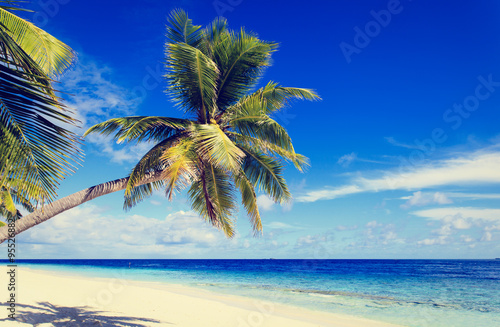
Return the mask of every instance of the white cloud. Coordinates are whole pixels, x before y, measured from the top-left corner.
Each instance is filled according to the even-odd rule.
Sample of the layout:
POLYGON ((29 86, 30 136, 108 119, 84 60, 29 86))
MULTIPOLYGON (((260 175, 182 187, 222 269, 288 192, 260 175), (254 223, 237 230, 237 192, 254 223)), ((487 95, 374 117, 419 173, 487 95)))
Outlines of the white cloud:
POLYGON ((496 221, 500 221, 500 209, 481 208, 469 207, 451 207, 447 208, 439 208, 423 210, 412 212, 412 214, 417 216, 422 217, 428 218, 436 220, 445 220, 449 217, 461 217, 474 220, 496 221))
POLYGON ((259 195, 257 198, 257 204, 260 210, 267 211, 272 210, 275 203, 273 200, 266 195, 259 195))
POLYGON ((338 225, 335 229, 338 231, 349 231, 358 229, 358 225, 350 226, 338 225))
POLYGON ((264 224, 265 227, 273 229, 293 229, 298 227, 292 226, 292 225, 281 222, 275 221, 276 222, 271 222, 267 224, 264 224))
MULTIPOLYGON (((482 231, 483 235, 479 241, 484 242, 492 241, 500 228, 500 209, 477 208, 465 207, 457 207, 453 208, 440 208, 416 211, 412 213, 414 215, 440 221, 442 225, 431 232, 437 237, 422 240, 417 242, 418 245, 433 245, 438 244, 442 245, 452 243, 454 240, 453 236, 462 230, 468 230, 473 228, 482 231)), ((459 238, 466 243, 471 243, 475 240, 468 236, 462 236, 459 238)), ((476 246, 476 242, 470 245, 471 249, 476 246)))
POLYGON ((374 178, 355 177, 350 184, 334 188, 326 188, 322 190, 314 190, 297 197, 297 201, 302 202, 314 202, 320 200, 334 199, 342 196, 365 192, 374 192, 403 189, 407 190, 429 188, 448 185, 459 185, 461 186, 495 184, 500 183, 500 152, 488 152, 481 151, 470 153, 456 158, 438 161, 432 165, 415 167, 414 169, 384 171, 379 173, 382 177, 374 178))
POLYGON ((307 253, 307 256, 314 259, 325 259, 334 257, 336 251, 335 248, 337 245, 334 240, 334 234, 330 232, 325 232, 325 233, 313 235, 307 235, 297 238, 296 242, 293 248, 294 254, 302 254, 307 253))
POLYGON ((445 236, 441 236, 436 238, 430 239, 430 238, 422 240, 417 242, 418 245, 443 245, 447 244, 447 241, 445 236))
MULTIPOLYGON (((82 54, 77 65, 65 74, 61 79, 61 89, 72 96, 65 96, 67 104, 76 111, 76 118, 81 121, 82 127, 74 132, 82 134, 91 126, 109 119, 133 115, 142 101, 142 98, 137 96, 127 88, 114 81, 112 69, 104 64, 92 60, 82 54)), ((109 156, 113 162, 135 162, 146 152, 147 145, 129 145, 118 148, 112 138, 96 134, 92 134, 86 137, 86 141, 100 149, 96 152, 109 156)))
POLYGON ((84 129, 110 118, 129 115, 134 113, 141 101, 126 88, 113 81, 113 73, 112 69, 104 64, 94 61, 84 55, 80 59, 76 66, 64 74, 60 81, 62 89, 72 96, 66 97, 69 106, 77 110, 77 116, 82 123, 84 129))
POLYGON ((432 204, 449 204, 453 202, 444 194, 440 192, 430 193, 424 193, 420 191, 412 193, 414 194, 406 198, 408 201, 404 204, 400 206, 406 209, 415 206, 422 206, 432 204))
POLYGON ((473 242, 474 240, 474 239, 467 235, 461 235, 461 238, 463 242, 468 243, 473 242))
POLYGON ((197 255, 216 249, 236 240, 227 240, 223 234, 193 213, 181 211, 170 214, 164 219, 158 219, 137 215, 128 215, 121 219, 106 215, 100 208, 92 205, 84 205, 67 211, 19 235, 19 241, 23 243, 24 255, 34 257, 52 257, 56 256, 74 258, 74 257, 95 258, 103 257, 116 258, 124 257, 128 258, 137 257, 169 257, 197 255), (30 247, 26 249, 29 243, 30 247))
POLYGON ((337 162, 339 164, 343 166, 344 167, 348 167, 357 157, 357 155, 353 152, 354 153, 347 154, 341 157, 337 162))
POLYGON ((490 193, 491 194, 486 193, 482 194, 476 193, 465 193, 453 192, 449 192, 445 195, 449 198, 463 198, 475 200, 482 199, 500 199, 500 194, 490 193))
POLYGON ((369 228, 374 228, 379 226, 380 225, 376 222, 378 221, 373 220, 375 221, 371 221, 366 224, 366 227, 369 228))

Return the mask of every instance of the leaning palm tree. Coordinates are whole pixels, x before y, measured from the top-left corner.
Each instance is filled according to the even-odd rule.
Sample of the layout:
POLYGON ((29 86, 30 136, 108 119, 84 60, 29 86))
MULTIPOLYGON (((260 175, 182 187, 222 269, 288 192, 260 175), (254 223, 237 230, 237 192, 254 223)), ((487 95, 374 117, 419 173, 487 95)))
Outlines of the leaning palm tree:
MULTIPOLYGON (((214 226, 222 230, 229 238, 234 235, 233 217, 237 208, 237 192, 241 193, 242 204, 248 214, 255 233, 263 230, 257 203, 256 188, 280 203, 290 200, 291 195, 283 177, 284 161, 292 162, 300 171, 307 165, 307 158, 295 152, 289 134, 271 116, 294 98, 314 100, 319 98, 314 91, 302 88, 284 87, 272 82, 255 90, 256 84, 270 62, 270 57, 277 47, 275 43, 260 40, 257 36, 242 29, 237 32, 230 30, 225 19, 219 18, 205 28, 193 25, 185 12, 178 10, 171 13, 167 32, 166 55, 166 69, 167 93, 184 114, 184 118, 172 118, 156 116, 137 116, 111 119, 90 128, 86 133, 100 133, 113 136, 118 142, 155 142, 154 146, 139 160, 128 177, 89 188, 50 204, 42 212, 36 211, 18 221, 15 232, 20 232, 63 211, 101 195, 125 189, 125 209, 131 208, 155 190, 164 189, 166 196, 171 200, 175 193, 187 188, 187 193, 193 209, 214 226)), ((0 242, 3 236, 0 228, 0 242)))
MULTIPOLYGON (((53 199, 59 180, 72 170, 79 157, 77 135, 62 127, 66 124, 74 125, 76 121, 57 95, 51 79, 59 75, 71 65, 75 58, 73 51, 65 44, 29 22, 15 15, 10 11, 23 9, 15 6, 17 1, 0 1, 0 189, 4 192, 11 192, 17 200, 24 199, 18 204, 25 205, 25 201, 42 204, 53 199)), ((0 199, 0 210, 12 211, 12 204, 7 196, 0 199)))

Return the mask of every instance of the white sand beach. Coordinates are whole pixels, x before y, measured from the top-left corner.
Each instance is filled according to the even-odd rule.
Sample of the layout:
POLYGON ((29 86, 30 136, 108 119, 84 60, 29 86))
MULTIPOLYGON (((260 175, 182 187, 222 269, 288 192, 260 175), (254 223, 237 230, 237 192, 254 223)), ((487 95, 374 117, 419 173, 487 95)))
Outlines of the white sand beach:
POLYGON ((212 327, 316 327, 320 326, 351 327, 387 327, 395 325, 348 316, 320 312, 242 297, 219 294, 200 289, 168 284, 134 281, 118 278, 96 279, 56 272, 18 268, 16 272, 16 321, 7 318, 8 311, 5 302, 8 297, 7 285, 9 277, 4 266, 0 284, 3 308, 0 318, 0 326, 36 326, 40 327, 59 326, 128 326, 132 327, 153 326, 212 327))

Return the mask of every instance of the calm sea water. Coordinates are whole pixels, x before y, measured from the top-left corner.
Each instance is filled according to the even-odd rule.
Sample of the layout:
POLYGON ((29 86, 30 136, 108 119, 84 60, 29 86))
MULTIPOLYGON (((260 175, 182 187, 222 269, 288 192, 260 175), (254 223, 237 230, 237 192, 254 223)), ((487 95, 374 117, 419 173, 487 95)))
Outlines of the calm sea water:
POLYGON ((182 284, 230 294, 240 295, 330 312, 347 314, 409 326, 468 326, 483 327, 500 326, 500 260, 19 260, 17 265, 34 268, 65 271, 98 277, 119 277, 129 279, 182 284))

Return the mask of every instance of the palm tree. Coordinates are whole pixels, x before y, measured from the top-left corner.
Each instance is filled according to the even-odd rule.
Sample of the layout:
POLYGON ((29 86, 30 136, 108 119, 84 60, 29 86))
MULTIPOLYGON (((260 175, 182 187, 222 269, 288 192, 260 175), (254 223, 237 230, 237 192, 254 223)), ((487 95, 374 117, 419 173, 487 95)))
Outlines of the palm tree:
POLYGON ((0 211, 13 214, 17 212, 13 207, 13 200, 22 205, 32 208, 34 203, 42 204, 53 199, 59 180, 72 170, 75 162, 79 161, 78 139, 76 135, 62 126, 66 124, 76 125, 76 121, 57 95, 52 85, 52 78, 58 76, 72 64, 75 58, 73 51, 65 44, 29 22, 11 13, 12 10, 25 10, 14 6, 16 1, 0 1, 0 191, 3 195, 0 199, 0 211))
MULTIPOLYGON (((172 200, 173 194, 186 188, 193 209, 214 226, 224 231, 228 237, 234 236, 233 217, 237 208, 236 195, 240 191, 243 206, 247 212, 255 232, 263 230, 257 203, 256 187, 280 204, 291 199, 291 195, 282 174, 285 160, 291 162, 301 171, 307 164, 307 158, 295 152, 289 134, 270 116, 295 98, 312 100, 319 98, 313 90, 280 86, 276 83, 270 82, 258 89, 254 89, 265 68, 270 65, 270 56, 277 49, 277 44, 260 40, 257 36, 242 29, 237 32, 229 30, 225 19, 219 18, 203 29, 199 26, 195 26, 184 11, 178 10, 172 12, 168 21, 166 51, 166 69, 167 93, 175 103, 185 113, 185 118, 173 118, 154 116, 137 116, 111 119, 90 128, 86 133, 100 133, 113 136, 118 142, 136 142, 147 141, 156 143, 137 163, 128 177, 92 187, 69 196, 46 206, 43 212, 37 211, 16 222, 16 234, 59 213, 96 197, 125 188, 125 209, 131 208, 155 190, 163 188, 168 198, 172 200)), ((0 242, 3 236, 0 228, 0 242)))

